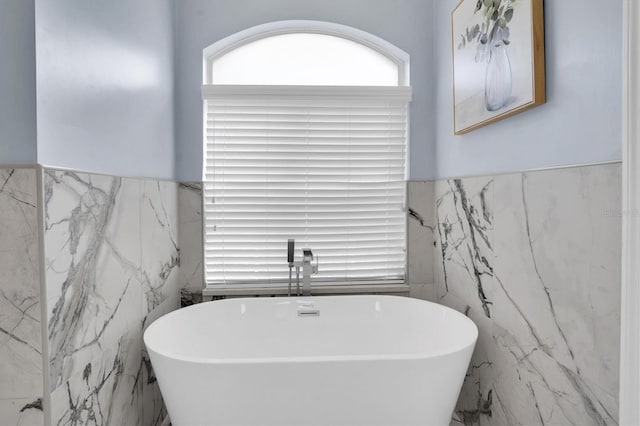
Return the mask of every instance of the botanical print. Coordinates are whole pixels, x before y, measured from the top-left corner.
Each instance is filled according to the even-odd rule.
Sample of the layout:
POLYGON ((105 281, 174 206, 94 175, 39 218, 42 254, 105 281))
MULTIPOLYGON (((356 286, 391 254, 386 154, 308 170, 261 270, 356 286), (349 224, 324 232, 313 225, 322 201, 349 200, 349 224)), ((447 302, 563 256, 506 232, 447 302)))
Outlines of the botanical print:
POLYGON ((457 134, 464 133, 541 101, 539 94, 534 88, 541 83, 541 76, 536 74, 535 61, 543 61, 542 57, 536 57, 535 41, 542 35, 534 32, 534 11, 541 12, 541 0, 463 0, 454 11, 452 15, 453 27, 455 130, 457 134))
POLYGON ((465 35, 461 35, 461 42, 458 46, 458 50, 465 48, 467 42, 477 44, 475 59, 476 63, 483 62, 494 66, 487 66, 485 84, 485 106, 488 111, 495 111, 509 105, 512 88, 512 82, 511 67, 508 54, 510 31, 509 24, 513 18, 517 0, 478 0, 474 13, 482 12, 483 17, 481 24, 476 23, 472 28, 467 27, 465 35))

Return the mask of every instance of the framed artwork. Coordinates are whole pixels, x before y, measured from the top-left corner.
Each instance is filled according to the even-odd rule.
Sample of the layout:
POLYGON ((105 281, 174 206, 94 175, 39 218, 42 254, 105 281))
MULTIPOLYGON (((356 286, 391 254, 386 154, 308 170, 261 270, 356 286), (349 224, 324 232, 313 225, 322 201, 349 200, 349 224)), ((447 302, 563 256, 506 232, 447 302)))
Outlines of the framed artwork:
POLYGON ((452 13, 454 112, 454 132, 457 136, 544 103, 545 97, 544 33, 543 0, 461 0, 452 13))

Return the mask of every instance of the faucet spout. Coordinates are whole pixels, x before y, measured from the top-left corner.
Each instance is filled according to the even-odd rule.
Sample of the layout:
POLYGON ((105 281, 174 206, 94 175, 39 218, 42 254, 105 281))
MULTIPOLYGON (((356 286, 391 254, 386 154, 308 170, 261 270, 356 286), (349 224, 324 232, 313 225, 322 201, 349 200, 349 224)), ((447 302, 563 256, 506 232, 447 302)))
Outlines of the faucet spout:
POLYGON ((310 276, 314 273, 314 269, 312 265, 313 257, 313 252, 309 249, 303 249, 303 281, 302 296, 311 296, 311 289, 310 276))
POLYGON ((316 262, 313 265, 314 256, 311 250, 307 248, 302 249, 303 255, 301 260, 296 261, 294 254, 294 240, 290 239, 288 242, 288 253, 289 275, 288 295, 291 296, 292 274, 292 268, 295 267, 296 271, 297 295, 300 296, 299 282, 299 273, 301 266, 303 273, 303 283, 302 296, 311 296, 311 275, 318 273, 318 257, 315 258, 316 262))

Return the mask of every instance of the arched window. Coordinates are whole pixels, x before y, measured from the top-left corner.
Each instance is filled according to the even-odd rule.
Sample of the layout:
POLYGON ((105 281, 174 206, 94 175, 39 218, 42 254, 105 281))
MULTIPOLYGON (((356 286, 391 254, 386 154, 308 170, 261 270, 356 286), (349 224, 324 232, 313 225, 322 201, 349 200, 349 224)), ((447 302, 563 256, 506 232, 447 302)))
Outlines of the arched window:
POLYGON ((409 55, 386 41, 358 29, 332 23, 313 21, 280 21, 251 28, 226 38, 204 49, 204 84, 265 85, 317 85, 358 86, 409 86, 409 55))
POLYGON ((214 44, 204 50, 203 96, 205 109, 204 172, 205 276, 208 287, 279 287, 287 284, 289 274, 286 253, 287 239, 294 238, 297 246, 310 248, 319 259, 319 273, 311 278, 315 285, 404 283, 406 256, 405 174, 407 133, 407 105, 410 99, 408 55, 383 40, 364 32, 340 25, 310 21, 284 21, 251 28, 214 44))

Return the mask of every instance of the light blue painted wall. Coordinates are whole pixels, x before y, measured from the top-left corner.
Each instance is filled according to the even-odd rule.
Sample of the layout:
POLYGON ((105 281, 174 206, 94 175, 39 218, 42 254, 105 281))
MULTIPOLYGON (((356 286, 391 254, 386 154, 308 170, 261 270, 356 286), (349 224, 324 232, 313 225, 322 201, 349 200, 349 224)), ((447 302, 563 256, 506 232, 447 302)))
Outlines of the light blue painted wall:
POLYGON ((34 0, 0 0, 0 56, 2 64, 0 66, 0 132, 0 164, 35 164, 37 143, 36 138, 35 46, 34 9, 34 0))
POLYGON ((176 136, 173 140, 172 4, 171 0, 95 3, 78 0, 38 1, 34 7, 32 0, 2 0, 0 8, 0 57, 11 58, 0 67, 0 86, 5 94, 0 101, 0 164, 36 162, 35 67, 37 55, 38 117, 37 161, 46 165, 107 173, 184 180, 201 179, 201 49, 226 36, 255 25, 282 19, 312 19, 336 22, 365 30, 390 41, 411 54, 414 99, 411 109, 410 177, 417 180, 527 170, 554 166, 620 160, 621 60, 621 0, 613 0, 605 7, 597 0, 546 0, 547 104, 462 136, 453 136, 452 121, 450 13, 459 0, 185 0, 175 1, 176 29, 175 97, 176 136))
POLYGON ((42 165, 116 175, 171 179, 175 178, 175 154, 173 117, 173 3, 169 0, 148 0, 96 2, 81 0, 36 0, 36 29, 38 161, 42 165))
POLYGON ((200 92, 202 81, 202 49, 207 46, 229 35, 253 26, 279 20, 302 19, 327 21, 355 27, 387 40, 411 55, 411 82, 414 94, 411 106, 410 141, 410 175, 412 179, 428 179, 434 177, 434 95, 435 83, 433 79, 433 0, 194 0, 178 0, 176 4, 176 158, 178 179, 182 181, 197 181, 201 179, 202 159, 202 104, 200 92))
POLYGON ((565 165, 583 164, 621 159, 621 76, 622 0, 545 0, 547 103, 512 117, 460 136, 453 135, 452 94, 452 64, 450 15, 459 0, 437 0, 435 10, 437 74, 436 107, 436 174, 438 178, 519 171, 565 165))

